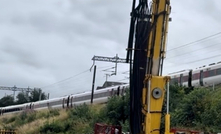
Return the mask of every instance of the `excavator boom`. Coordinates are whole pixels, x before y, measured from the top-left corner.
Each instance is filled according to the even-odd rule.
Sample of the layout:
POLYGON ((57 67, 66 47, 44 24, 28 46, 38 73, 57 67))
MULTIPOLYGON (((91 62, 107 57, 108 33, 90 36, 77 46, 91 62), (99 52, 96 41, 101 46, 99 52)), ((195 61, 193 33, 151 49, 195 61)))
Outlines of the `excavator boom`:
MULTIPOLYGON (((147 0, 139 0, 139 4, 136 4, 136 0, 134 0, 132 5, 131 20, 129 37, 128 46, 127 61, 130 62, 130 95, 131 99, 130 104, 130 126, 132 134, 157 134, 162 133, 161 126, 161 122, 162 106, 163 106, 165 91, 169 96, 169 80, 170 78, 166 76, 162 76, 163 62, 165 57, 166 45, 167 34, 170 10, 171 10, 170 4, 170 0, 152 0, 150 4, 147 0)), ((167 104, 167 112, 165 118, 165 134, 170 134, 170 119, 168 103, 167 104)), ((169 98, 167 95, 167 100, 169 98)))

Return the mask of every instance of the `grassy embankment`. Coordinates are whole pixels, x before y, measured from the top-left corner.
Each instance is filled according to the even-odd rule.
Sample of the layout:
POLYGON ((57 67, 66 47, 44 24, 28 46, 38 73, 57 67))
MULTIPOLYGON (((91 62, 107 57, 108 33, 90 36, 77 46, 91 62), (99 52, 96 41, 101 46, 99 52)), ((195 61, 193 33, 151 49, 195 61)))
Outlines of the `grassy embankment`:
POLYGON ((0 128, 5 129, 17 129, 18 134, 32 134, 45 133, 49 134, 60 133, 74 134, 93 133, 93 125, 95 122, 100 120, 98 119, 99 111, 105 106, 103 105, 99 105, 89 106, 83 105, 75 109, 61 110, 52 110, 32 111, 19 113, 1 116, 0 119, 0 128))
MULTIPOLYGON (((92 134, 93 130, 94 124, 98 122, 118 125, 122 125, 124 131, 128 131, 129 123, 128 119, 129 117, 129 93, 124 97, 114 97, 110 99, 106 105, 100 105, 90 106, 84 105, 77 107, 73 109, 63 110, 47 110, 35 112, 23 112, 18 114, 10 115, 5 115, 0 117, 0 128, 9 128, 17 129, 19 134, 32 134, 45 133, 50 134, 61 133, 72 134, 92 134)), ((218 85, 214 90, 210 87, 204 88, 196 88, 193 90, 183 90, 186 88, 176 85, 172 85, 170 88, 170 103, 171 123, 171 127, 182 128, 194 129, 202 131, 211 133, 215 133, 220 132, 221 128, 220 126, 221 122, 221 89, 218 85)))
POLYGON ((70 109, 57 110, 53 109, 38 111, 32 111, 6 115, 0 117, 0 128, 7 129, 17 129, 18 134, 53 134, 57 133, 64 134, 62 133, 69 134, 93 134, 93 131, 95 123, 105 123, 111 125, 111 124, 116 125, 121 125, 124 131, 128 131, 129 127, 129 123, 128 119, 129 115, 129 104, 128 106, 129 98, 129 94, 125 95, 127 96, 119 97, 115 96, 110 98, 106 104, 98 105, 83 105, 70 109))

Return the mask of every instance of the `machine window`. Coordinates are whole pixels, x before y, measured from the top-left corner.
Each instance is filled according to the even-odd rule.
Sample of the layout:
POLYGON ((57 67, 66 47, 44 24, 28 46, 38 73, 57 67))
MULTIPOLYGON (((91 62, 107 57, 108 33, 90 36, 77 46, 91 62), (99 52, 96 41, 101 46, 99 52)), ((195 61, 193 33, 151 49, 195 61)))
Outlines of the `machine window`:
POLYGON ((187 82, 188 80, 188 76, 183 76, 183 82, 187 82))
POLYGON ((216 75, 220 75, 221 73, 221 68, 217 68, 219 69, 216 69, 216 75))
POLYGON ((195 80, 199 79, 199 73, 195 74, 194 74, 192 79, 195 80))
POLYGON ((174 78, 170 80, 172 81, 171 82, 175 84, 179 83, 178 82, 178 78, 174 78))
POLYGON ((209 76, 208 74, 209 78, 210 76, 214 76, 215 75, 215 71, 213 70, 209 70, 211 71, 208 71, 209 76))
POLYGON ((206 72, 203 72, 203 76, 204 78, 208 77, 208 71, 204 71, 206 72))
POLYGON ((76 96, 75 101, 79 101, 79 97, 77 97, 76 96))

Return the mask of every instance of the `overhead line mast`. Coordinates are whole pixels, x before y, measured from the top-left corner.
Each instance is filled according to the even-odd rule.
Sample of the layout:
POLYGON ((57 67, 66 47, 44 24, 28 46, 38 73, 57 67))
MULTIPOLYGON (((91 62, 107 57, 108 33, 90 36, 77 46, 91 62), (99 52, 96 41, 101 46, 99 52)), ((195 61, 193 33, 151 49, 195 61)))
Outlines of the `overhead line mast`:
MULTIPOLYGON (((147 0, 140 0, 136 8, 135 9, 136 1, 137 0, 133 0, 131 16, 131 20, 129 36, 127 57, 126 61, 131 63, 130 64, 130 126, 132 134, 157 134, 161 133, 160 126, 163 101, 164 101, 165 88, 166 82, 169 89, 169 77, 165 77, 161 76, 162 74, 163 62, 165 57, 167 33, 169 18, 170 11, 171 9, 170 4, 170 0, 153 0, 149 7, 147 0), (134 36, 135 38, 135 44, 133 44, 134 36)), ((166 134, 170 133, 170 121, 169 108, 167 104, 167 110, 165 126, 165 132, 166 134)), ((169 92, 166 93, 169 95, 169 92)))

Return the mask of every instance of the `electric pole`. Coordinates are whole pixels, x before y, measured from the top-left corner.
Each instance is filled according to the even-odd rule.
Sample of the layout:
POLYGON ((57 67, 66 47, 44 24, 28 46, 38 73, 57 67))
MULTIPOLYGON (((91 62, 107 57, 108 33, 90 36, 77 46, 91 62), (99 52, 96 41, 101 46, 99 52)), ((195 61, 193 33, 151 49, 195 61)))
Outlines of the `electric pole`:
POLYGON ((94 72, 93 76, 92 87, 91 100, 91 104, 93 104, 93 100, 94 90, 95 81, 96 71, 96 64, 94 67, 94 72))
MULTIPOLYGON (((96 69, 95 61, 100 61, 111 62, 115 63, 115 68, 114 66, 115 70, 114 73, 113 73, 110 75, 109 76, 113 75, 117 75, 117 63, 126 63, 126 59, 119 58, 117 54, 116 55, 115 57, 107 57, 99 56, 95 56, 92 58, 93 62, 93 64, 90 69, 91 71, 94 65, 94 71, 92 85, 91 101, 91 105, 93 103, 94 87, 95 83, 96 69)), ((106 74, 106 82, 107 80, 108 74, 106 74)))

